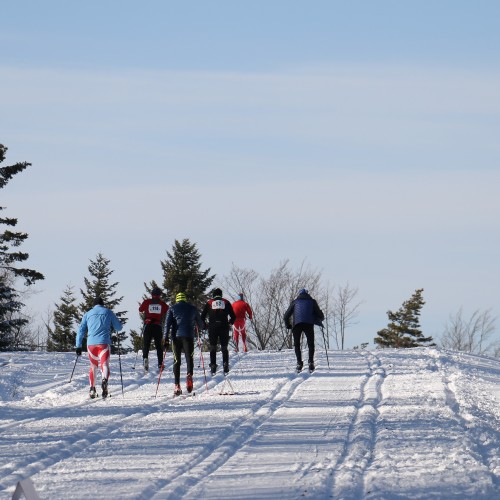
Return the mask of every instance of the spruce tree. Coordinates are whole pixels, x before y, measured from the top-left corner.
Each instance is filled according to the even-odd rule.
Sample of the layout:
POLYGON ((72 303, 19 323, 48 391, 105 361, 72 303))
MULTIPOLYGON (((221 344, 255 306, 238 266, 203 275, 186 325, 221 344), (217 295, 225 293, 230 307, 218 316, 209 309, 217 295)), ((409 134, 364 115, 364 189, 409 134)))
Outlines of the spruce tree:
POLYGON ((387 327, 377 332, 374 342, 381 347, 406 348, 426 346, 434 346, 432 337, 424 337, 419 323, 420 312, 425 303, 422 297, 423 289, 417 289, 409 300, 405 301, 397 312, 387 311, 389 322, 387 327))
MULTIPOLYGON (((116 293, 115 289, 119 283, 110 283, 109 279, 114 271, 109 268, 110 260, 106 259, 101 253, 98 253, 94 261, 91 260, 88 269, 91 278, 84 278, 86 290, 80 289, 84 301, 79 305, 79 310, 82 316, 95 305, 93 304, 95 297, 102 297, 104 306, 112 310, 118 318, 123 326, 128 322, 126 316, 127 311, 116 311, 117 305, 118 307, 124 297, 115 297, 116 293)), ((127 337, 125 331, 115 332, 113 329, 111 350, 112 354, 118 353, 118 345, 120 345, 121 353, 128 352, 123 343, 127 337)), ((86 342, 83 347, 86 348, 86 342)))
POLYGON ((171 253, 167 252, 168 259, 160 263, 164 274, 163 287, 163 292, 167 302, 173 304, 177 293, 184 292, 189 300, 197 307, 202 308, 207 299, 207 290, 211 285, 216 275, 210 275, 210 268, 201 271, 201 255, 198 250, 195 243, 191 243, 189 239, 183 239, 182 242, 175 240, 171 253))
MULTIPOLYGON (((29 256, 26 252, 12 251, 12 248, 18 248, 28 237, 28 233, 16 232, 6 229, 0 236, 0 350, 10 350, 14 347, 13 337, 16 332, 28 323, 28 319, 21 317, 20 312, 23 306, 19 299, 19 295, 14 286, 16 278, 23 278, 26 286, 33 285, 36 281, 45 279, 43 275, 35 270, 16 267, 18 263, 26 261, 29 256)), ((0 190, 4 187, 14 175, 26 169, 31 163, 21 162, 10 166, 0 167, 0 190)), ((0 224, 12 227, 17 226, 17 219, 1 217, 0 224)), ((0 143, 0 164, 4 161, 7 148, 0 143)), ((0 207, 1 211, 6 207, 0 207)))
POLYGON ((67 352, 73 351, 75 347, 76 337, 76 331, 78 327, 79 313, 76 303, 76 298, 73 293, 73 287, 69 284, 64 291, 59 304, 56 304, 56 309, 53 316, 54 329, 48 328, 47 351, 67 352))

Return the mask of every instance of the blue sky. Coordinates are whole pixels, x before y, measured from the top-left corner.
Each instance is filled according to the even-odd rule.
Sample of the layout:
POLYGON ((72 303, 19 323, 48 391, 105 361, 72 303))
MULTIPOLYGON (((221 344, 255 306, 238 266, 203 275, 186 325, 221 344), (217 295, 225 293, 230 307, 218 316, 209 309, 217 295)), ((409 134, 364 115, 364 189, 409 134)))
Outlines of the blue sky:
POLYGON ((31 234, 25 248, 31 255, 30 264, 47 275, 29 306, 41 314, 58 299, 68 282, 81 288, 89 261, 100 251, 110 260, 133 328, 140 323, 134 312, 145 282, 161 278, 160 261, 176 239, 188 238, 197 243, 205 265, 221 276, 234 264, 266 274, 286 258, 297 268, 303 260, 323 272, 326 282, 358 287, 363 307, 346 345, 369 341, 387 324, 386 310, 396 310, 417 288, 424 288, 423 326, 427 335, 439 336, 448 317, 463 306, 465 314, 490 308, 498 316, 499 248, 500 124, 500 3, 493 1, 370 1, 322 1, 141 2, 10 2, 2 6, 3 25, 0 35, 0 141, 9 148, 6 164, 28 160, 34 166, 14 179, 1 194, 7 215, 19 218, 18 228, 31 234))

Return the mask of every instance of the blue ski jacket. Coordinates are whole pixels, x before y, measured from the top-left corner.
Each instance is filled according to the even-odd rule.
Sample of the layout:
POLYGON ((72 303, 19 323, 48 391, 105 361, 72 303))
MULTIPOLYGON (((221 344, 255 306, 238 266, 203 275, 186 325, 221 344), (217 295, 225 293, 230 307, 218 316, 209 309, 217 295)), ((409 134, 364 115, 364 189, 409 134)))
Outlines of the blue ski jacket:
POLYGON ((321 325, 324 318, 324 314, 319 307, 315 299, 314 299, 307 293, 301 293, 292 302, 284 315, 284 320, 286 328, 291 328, 290 319, 293 314, 293 326, 301 323, 321 325))
POLYGON ((97 305, 85 313, 83 317, 77 333, 76 342, 76 347, 81 348, 83 339, 86 334, 88 334, 87 345, 111 344, 111 328, 118 332, 122 330, 122 325, 114 313, 109 309, 100 305, 97 305))
POLYGON ((170 335, 173 341, 177 336, 182 337, 194 338, 196 333, 195 328, 197 325, 200 330, 203 329, 204 324, 196 307, 193 305, 185 301, 181 301, 172 306, 171 306, 167 314, 164 339, 168 340, 170 335))

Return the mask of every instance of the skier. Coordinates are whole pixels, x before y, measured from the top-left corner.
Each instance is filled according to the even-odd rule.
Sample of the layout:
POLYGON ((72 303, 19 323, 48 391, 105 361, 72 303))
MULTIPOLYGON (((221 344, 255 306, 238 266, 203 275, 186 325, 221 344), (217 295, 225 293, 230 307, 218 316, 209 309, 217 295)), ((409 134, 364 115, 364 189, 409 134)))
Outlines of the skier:
POLYGON ((139 308, 139 312, 144 322, 143 337, 143 365, 146 372, 149 370, 149 362, 148 357, 152 338, 154 339, 158 362, 158 369, 161 369, 163 361, 163 352, 161 343, 163 327, 166 315, 169 309, 168 305, 160 299, 162 291, 156 286, 151 292, 152 298, 143 301, 139 308))
POLYGON ((219 288, 215 288, 212 293, 212 298, 205 305, 201 315, 201 320, 205 323, 208 316, 208 334, 210 349, 210 362, 211 374, 215 375, 217 369, 216 358, 218 341, 220 344, 222 353, 224 376, 229 372, 229 357, 228 348, 230 327, 236 319, 231 303, 226 299, 222 297, 222 290, 219 288))
POLYGON ((301 371, 303 367, 301 348, 301 334, 305 332, 308 346, 308 357, 309 371, 311 372, 315 370, 314 359, 315 348, 314 343, 314 324, 321 325, 324 318, 324 314, 319 307, 315 299, 310 296, 307 289, 301 289, 296 299, 292 301, 284 316, 285 327, 292 330, 295 351, 297 362, 297 372, 301 371), (293 314, 293 329, 290 319, 293 314))
POLYGON ((114 313, 109 309, 105 307, 102 297, 96 297, 93 302, 94 307, 85 313, 83 317, 77 333, 76 342, 76 352, 77 356, 81 356, 82 352, 82 341, 86 334, 88 335, 87 344, 87 349, 90 362, 90 370, 89 374, 90 384, 89 396, 93 399, 98 396, 95 386, 95 382, 97 371, 99 366, 102 376, 102 397, 106 398, 108 394, 108 381, 110 372, 109 365, 111 338, 111 328, 118 332, 122 330, 122 325, 114 313))
POLYGON ((187 302, 185 294, 181 292, 176 295, 176 304, 169 309, 166 320, 164 344, 168 344, 170 335, 172 342, 172 348, 174 360, 173 366, 174 380, 174 395, 179 395, 183 393, 180 384, 181 353, 184 351, 187 366, 186 387, 187 392, 191 393, 193 389, 193 372, 194 340, 196 333, 196 328, 202 329, 204 325, 199 313, 195 306, 187 302))
POLYGON ((233 303, 232 305, 236 318, 233 327, 233 339, 235 343, 235 351, 238 352, 239 350, 239 339, 240 333, 243 346, 243 351, 247 353, 246 334, 246 316, 252 321, 253 315, 252 310, 249 304, 245 301, 243 297, 243 292, 238 295, 238 300, 233 303))

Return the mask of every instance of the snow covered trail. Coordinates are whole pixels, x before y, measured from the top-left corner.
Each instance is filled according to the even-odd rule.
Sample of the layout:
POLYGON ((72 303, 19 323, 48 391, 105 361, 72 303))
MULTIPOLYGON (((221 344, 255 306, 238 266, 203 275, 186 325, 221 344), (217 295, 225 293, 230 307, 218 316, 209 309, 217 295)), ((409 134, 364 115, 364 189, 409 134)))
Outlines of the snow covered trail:
POLYGON ((205 382, 202 369, 195 366, 195 397, 173 398, 172 355, 168 357, 156 399, 157 374, 132 369, 135 353, 121 358, 125 394, 122 398, 117 357, 112 357, 111 399, 88 400, 88 360, 79 360, 72 384, 67 384, 75 359, 74 354, 22 353, 0 354, 0 361, 11 360, 0 369, 0 499, 10 498, 18 481, 30 476, 41 499, 100 497, 104 499, 244 498, 253 499, 280 498, 348 499, 465 498, 495 499, 500 497, 500 361, 433 349, 367 351, 329 351, 330 370, 324 352, 317 351, 317 370, 313 373, 294 374, 295 358, 293 351, 232 354, 230 378, 236 394, 219 395, 225 378, 219 374, 205 382))

